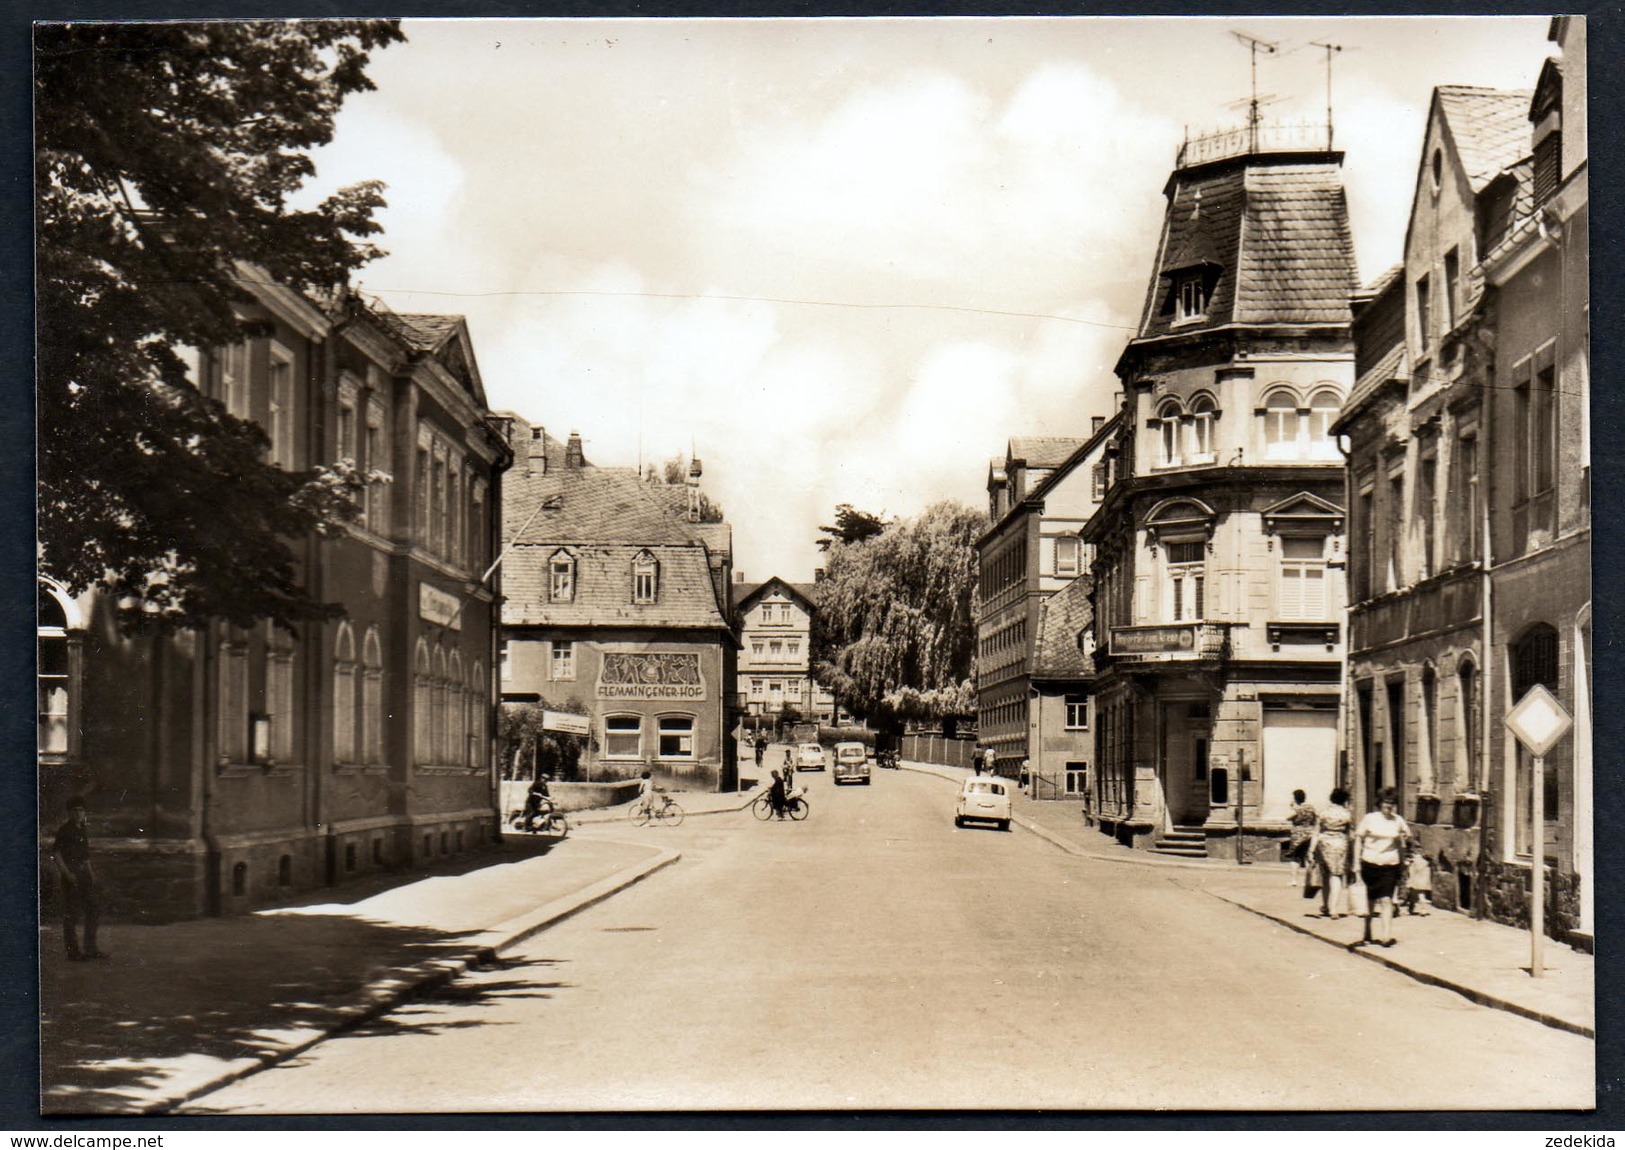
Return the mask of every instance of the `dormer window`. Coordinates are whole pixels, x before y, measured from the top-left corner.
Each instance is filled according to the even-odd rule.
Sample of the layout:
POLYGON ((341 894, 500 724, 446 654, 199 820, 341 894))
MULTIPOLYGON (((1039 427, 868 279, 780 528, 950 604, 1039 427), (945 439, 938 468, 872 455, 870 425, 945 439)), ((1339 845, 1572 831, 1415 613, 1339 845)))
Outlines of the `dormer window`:
POLYGON ((659 585, 659 564, 650 551, 645 550, 638 553, 633 562, 632 574, 633 580, 633 603, 650 604, 657 601, 659 585))
POLYGON ((562 550, 554 553, 550 561, 550 600, 556 602, 567 602, 573 600, 576 571, 575 558, 566 551, 562 550))
POLYGON ((1208 312, 1210 287, 1203 271, 1199 269, 1183 273, 1176 279, 1175 287, 1176 299, 1175 322, 1185 322, 1204 318, 1208 312))

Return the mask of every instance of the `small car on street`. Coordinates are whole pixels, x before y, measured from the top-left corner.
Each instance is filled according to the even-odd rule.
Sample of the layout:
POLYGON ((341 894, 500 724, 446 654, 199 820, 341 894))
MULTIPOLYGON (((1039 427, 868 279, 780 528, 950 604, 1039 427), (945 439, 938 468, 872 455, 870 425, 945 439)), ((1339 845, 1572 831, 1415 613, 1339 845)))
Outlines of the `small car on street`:
POLYGON ((824 750, 820 743, 813 742, 805 742, 798 745, 795 766, 796 771, 825 770, 824 750))
POLYGON ((847 782, 859 782, 867 786, 871 781, 871 775, 868 751, 864 744, 857 742, 839 742, 834 746, 834 764, 832 780, 837 785, 847 782))
POLYGON ((1011 800, 1008 781, 1000 778, 974 775, 965 779, 955 807, 955 827, 964 827, 968 821, 986 821, 995 823, 1001 831, 1008 831, 1011 820, 1011 800))

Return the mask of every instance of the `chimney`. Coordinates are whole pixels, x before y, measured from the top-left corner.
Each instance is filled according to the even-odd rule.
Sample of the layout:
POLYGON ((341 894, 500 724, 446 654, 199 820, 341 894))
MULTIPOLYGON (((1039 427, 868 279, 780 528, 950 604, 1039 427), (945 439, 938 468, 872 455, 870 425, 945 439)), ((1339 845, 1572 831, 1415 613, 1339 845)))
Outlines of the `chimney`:
POLYGON ((737 584, 743 584, 745 581, 745 573, 741 570, 735 570, 733 574, 733 581, 737 584))
POLYGON ((819 567, 814 569, 814 584, 823 582, 827 576, 826 568, 819 567))
POLYGON ((1105 417, 1098 415, 1091 417, 1091 435, 1098 433, 1104 425, 1105 417))
POLYGON ((527 475, 535 477, 546 474, 545 436, 544 428, 536 426, 531 428, 531 437, 528 449, 527 468, 527 475))
POLYGON ((583 454, 581 437, 577 431, 572 430, 567 441, 564 464, 566 469, 579 470, 583 465, 583 454))

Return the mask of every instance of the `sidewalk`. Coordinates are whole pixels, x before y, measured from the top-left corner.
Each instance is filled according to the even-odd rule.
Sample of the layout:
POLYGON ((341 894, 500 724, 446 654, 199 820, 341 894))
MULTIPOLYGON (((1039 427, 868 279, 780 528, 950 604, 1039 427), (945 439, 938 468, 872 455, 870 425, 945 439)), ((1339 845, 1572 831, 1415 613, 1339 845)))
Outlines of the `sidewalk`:
MULTIPOLYGON (((1544 950, 1545 973, 1539 980, 1530 975, 1530 933, 1461 914, 1436 910, 1426 918, 1400 914, 1395 921, 1396 945, 1390 948, 1360 947, 1351 952, 1422 982, 1452 990, 1481 1005, 1507 1011, 1560 1029, 1595 1039, 1594 957, 1548 938, 1544 950)), ((1364 923, 1358 918, 1324 919, 1317 916, 1318 904, 1304 899, 1286 864, 1263 863, 1241 866, 1232 859, 1191 860, 1166 857, 1121 846, 1084 823, 1077 800, 1036 801, 1013 787, 1013 821, 1068 853, 1081 857, 1179 872, 1181 882, 1292 930, 1344 949, 1362 937, 1364 923)), ((933 774, 958 784, 970 771, 921 763, 904 763, 902 768, 933 774)))
MULTIPOLYGON (((57 929, 41 930, 41 1106, 43 1113, 158 1113, 385 1012, 415 992, 448 980, 471 966, 491 964, 502 950, 681 858, 629 826, 619 841, 597 835, 556 839, 509 836, 501 849, 473 856, 412 881, 390 875, 316 893, 300 903, 247 915, 152 926, 108 924, 101 941, 112 956, 107 962, 67 963, 57 929)), ((746 796, 682 796, 691 814, 727 808, 710 799, 741 803, 746 796)), ((618 807, 596 822, 626 817, 618 807)))

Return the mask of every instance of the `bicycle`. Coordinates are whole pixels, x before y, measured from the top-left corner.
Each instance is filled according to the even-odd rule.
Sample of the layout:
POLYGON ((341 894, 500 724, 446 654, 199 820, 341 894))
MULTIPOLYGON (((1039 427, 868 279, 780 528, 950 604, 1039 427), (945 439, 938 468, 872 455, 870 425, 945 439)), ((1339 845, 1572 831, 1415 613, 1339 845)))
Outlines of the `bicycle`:
POLYGON ((667 795, 660 794, 661 805, 653 808, 639 801, 629 812, 629 819, 634 825, 643 826, 652 821, 663 822, 675 827, 682 823, 685 813, 682 807, 667 795))
MULTIPOLYGON (((810 808, 805 798, 799 794, 786 800, 785 813, 795 821, 804 821, 810 812, 810 808)), ((756 818, 764 821, 773 817, 774 812, 770 794, 764 793, 752 801, 750 809, 756 818)))

